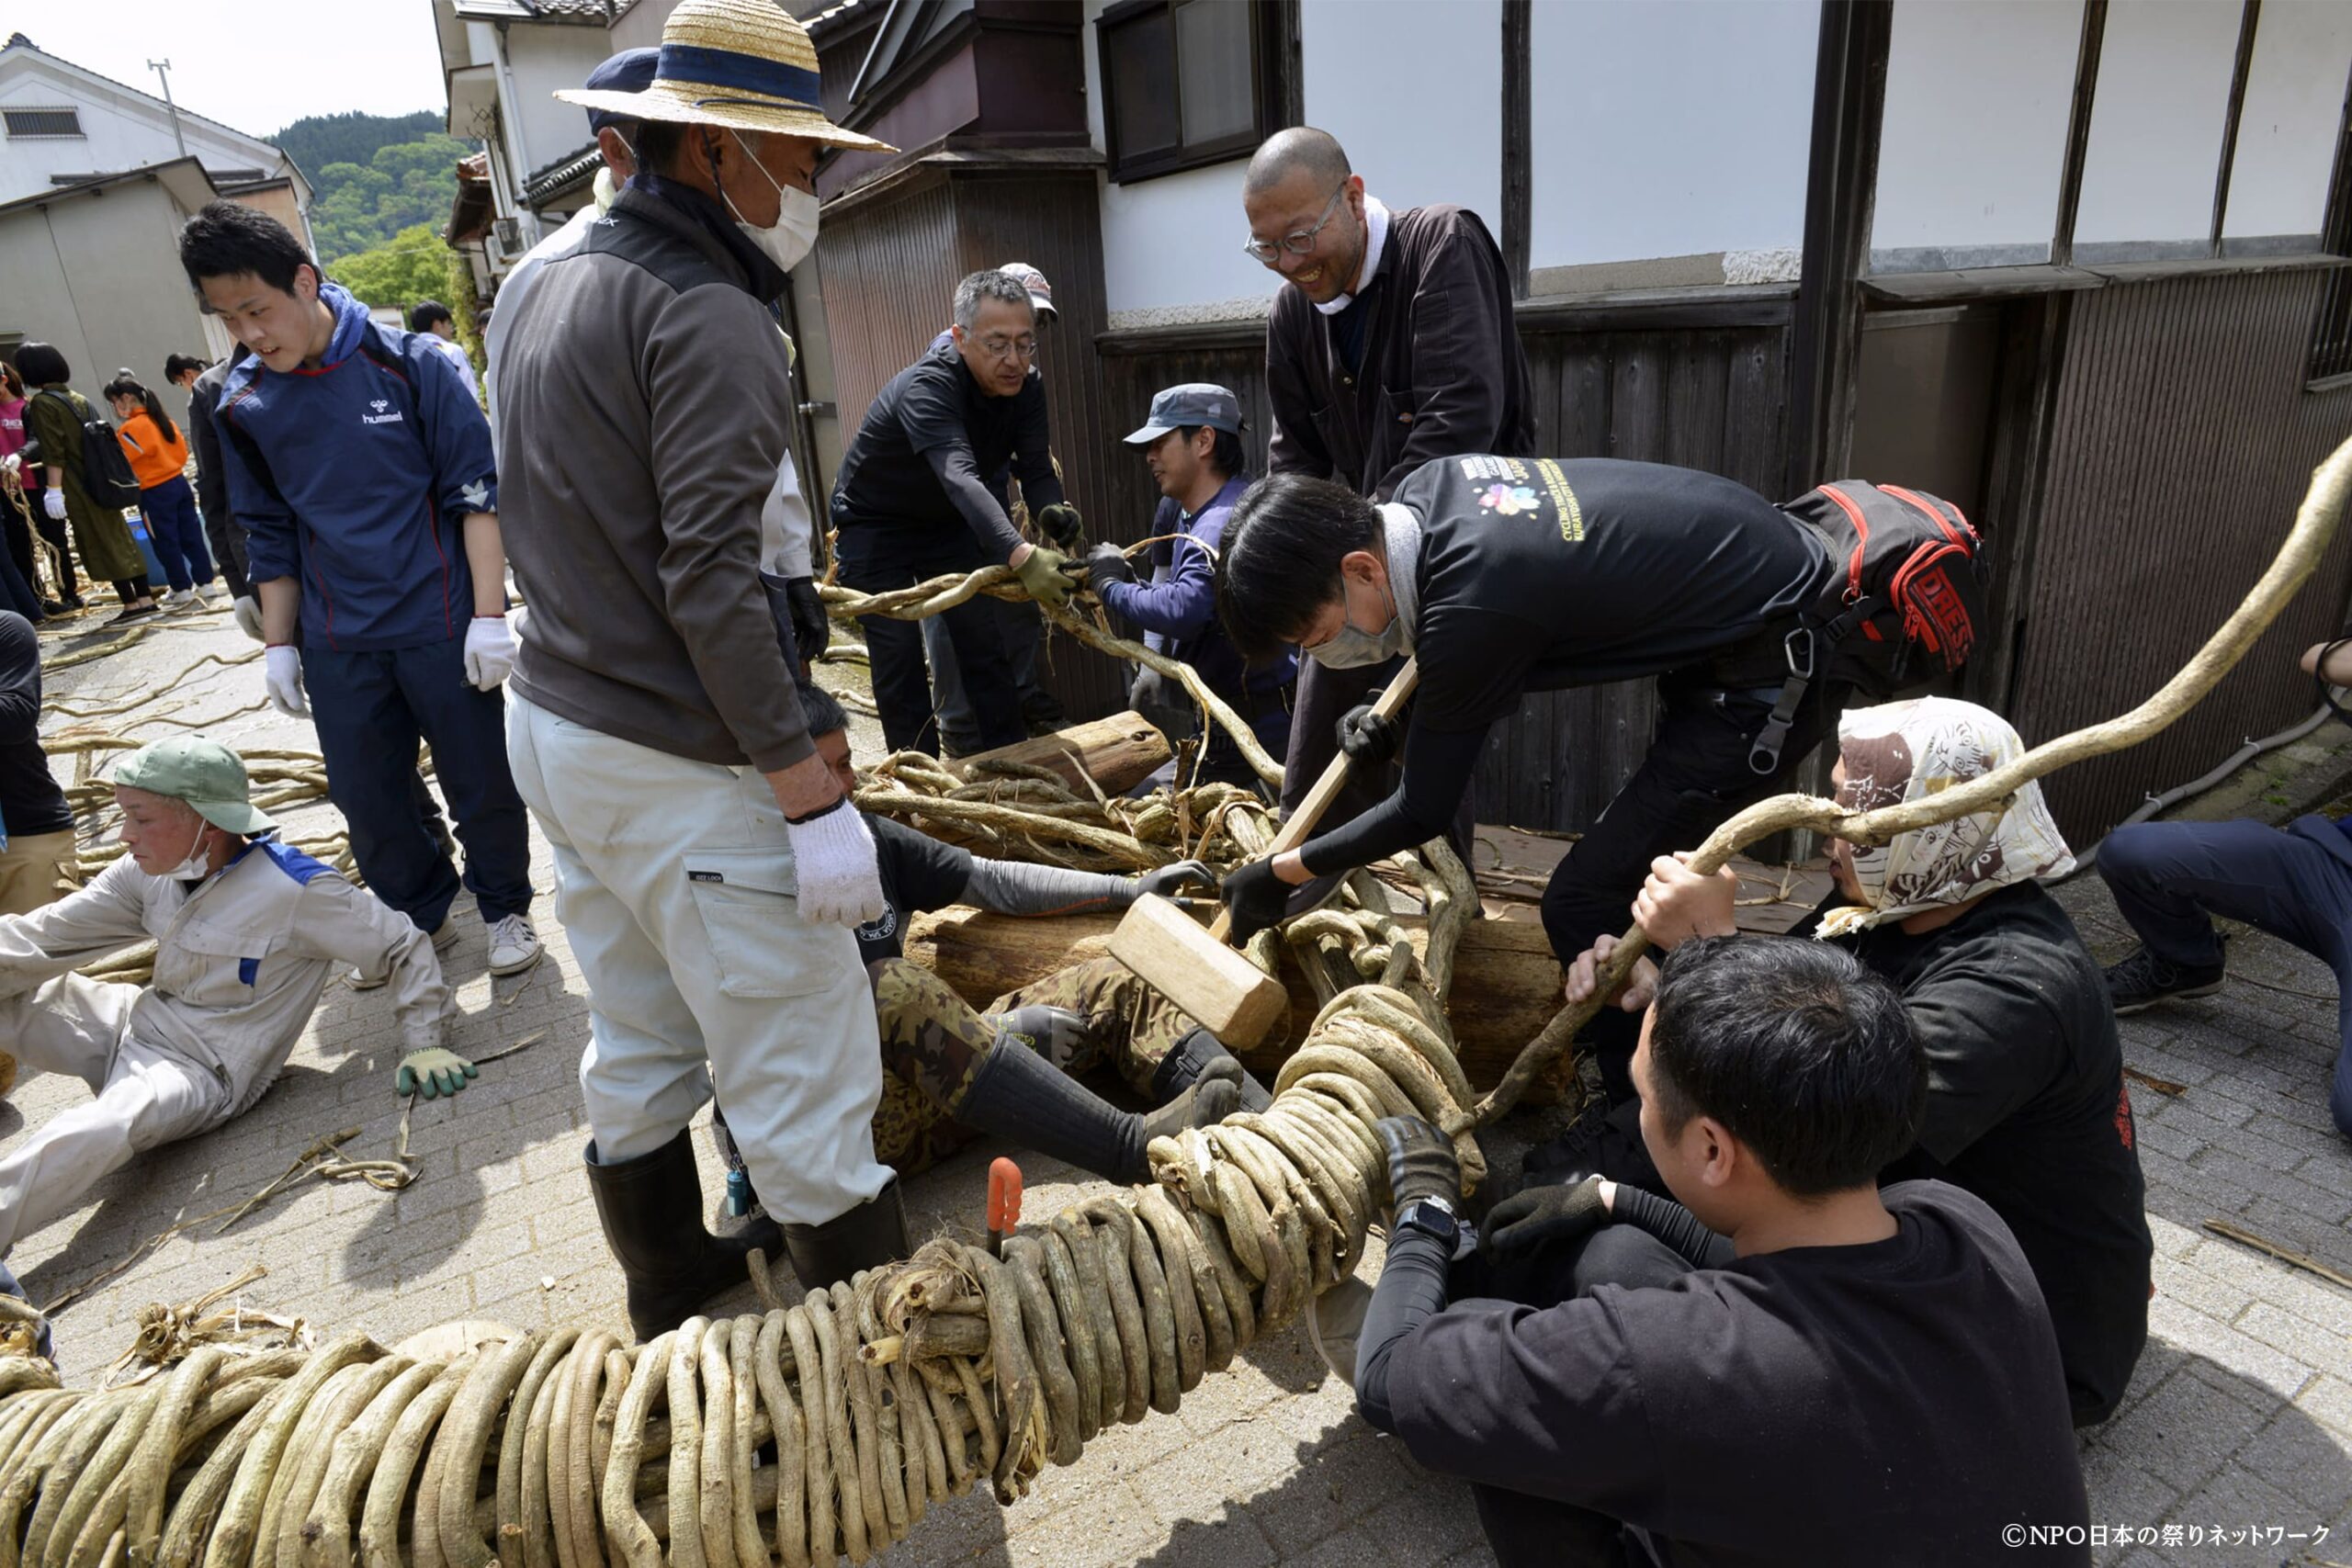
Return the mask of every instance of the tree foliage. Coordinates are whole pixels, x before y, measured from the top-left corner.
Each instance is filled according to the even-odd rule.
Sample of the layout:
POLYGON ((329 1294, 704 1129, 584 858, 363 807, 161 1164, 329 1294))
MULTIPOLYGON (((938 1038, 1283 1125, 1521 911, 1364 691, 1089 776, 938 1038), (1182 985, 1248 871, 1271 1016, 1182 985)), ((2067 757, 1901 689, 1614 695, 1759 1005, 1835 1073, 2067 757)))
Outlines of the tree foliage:
POLYGON ((449 284, 448 262, 456 255, 443 242, 438 222, 419 222, 396 233, 389 242, 326 264, 329 275, 368 305, 394 307, 402 310, 425 299, 445 299, 449 284))
POLYGON ((442 133, 439 115, 425 111, 404 117, 379 117, 355 113, 308 118, 286 128, 272 139, 300 164, 314 188, 310 219, 322 262, 332 265, 395 242, 395 237, 423 223, 437 229, 447 222, 457 191, 456 163, 476 150, 473 145, 442 133))

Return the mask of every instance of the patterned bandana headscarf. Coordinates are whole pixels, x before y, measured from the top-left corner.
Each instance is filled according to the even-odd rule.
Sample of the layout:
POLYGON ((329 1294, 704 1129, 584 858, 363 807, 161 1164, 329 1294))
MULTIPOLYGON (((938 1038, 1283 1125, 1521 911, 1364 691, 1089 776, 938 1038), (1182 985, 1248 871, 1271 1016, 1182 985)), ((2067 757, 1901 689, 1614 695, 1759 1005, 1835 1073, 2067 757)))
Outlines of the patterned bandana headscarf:
MULTIPOLYGON (((1903 833, 1878 847, 1850 846, 1850 863, 1867 902, 1829 910, 1816 934, 1831 938, 1952 905, 1994 888, 2066 873, 2075 862, 2048 811, 2038 783, 2028 783, 2005 807, 1903 833)), ((1865 811, 1928 797, 1992 772, 2022 755, 2022 742, 2008 722, 1981 706, 1947 698, 1928 697, 1846 712, 1839 725, 1840 757, 1848 775, 1838 803, 1849 810, 1865 811)))

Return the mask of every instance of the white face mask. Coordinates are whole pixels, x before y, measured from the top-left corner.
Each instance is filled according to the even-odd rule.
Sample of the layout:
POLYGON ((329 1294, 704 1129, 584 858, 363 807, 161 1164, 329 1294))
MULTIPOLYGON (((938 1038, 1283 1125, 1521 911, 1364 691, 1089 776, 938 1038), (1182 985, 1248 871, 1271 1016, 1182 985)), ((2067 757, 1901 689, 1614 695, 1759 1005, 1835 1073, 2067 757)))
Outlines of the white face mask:
MULTIPOLYGON (((1391 595, 1389 620, 1379 633, 1365 632, 1346 619, 1333 637, 1302 651, 1327 669, 1358 668, 1381 663, 1396 657, 1404 649, 1405 628, 1391 595)), ((1343 591, 1343 615, 1348 611, 1343 591)))
POLYGON ((597 169, 592 187, 594 203, 599 215, 608 212, 619 193, 609 166, 597 169))
POLYGON ((783 187, 752 154, 739 132, 729 131, 750 164, 776 188, 781 202, 775 223, 763 229, 744 221, 728 199, 729 211, 735 213, 739 229, 780 268, 788 272, 810 253, 818 235, 820 206, 815 195, 796 187, 783 187))
POLYGON ((203 878, 210 874, 207 826, 199 820, 197 835, 187 855, 175 867, 164 874, 167 879, 187 881, 203 878))

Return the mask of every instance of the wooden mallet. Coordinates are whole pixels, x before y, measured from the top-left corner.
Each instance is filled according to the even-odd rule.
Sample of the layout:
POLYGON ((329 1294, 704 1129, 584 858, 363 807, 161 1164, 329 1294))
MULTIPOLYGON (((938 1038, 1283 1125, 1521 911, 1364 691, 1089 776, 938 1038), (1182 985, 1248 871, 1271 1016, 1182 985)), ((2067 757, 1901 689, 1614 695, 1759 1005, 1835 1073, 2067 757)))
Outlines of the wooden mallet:
MULTIPOLYGON (((1288 1010, 1288 996, 1282 982, 1260 970, 1227 942, 1232 911, 1222 907, 1206 931, 1171 899, 1147 894, 1131 906, 1108 943, 1111 954, 1230 1048, 1244 1049, 1255 1045, 1288 1010)), ((1330 761, 1297 810, 1284 822, 1268 852, 1269 859, 1301 846, 1348 781, 1351 761, 1343 750, 1330 761)), ((1411 695, 1418 680, 1417 660, 1408 660, 1374 705, 1374 714, 1392 720, 1411 695)))

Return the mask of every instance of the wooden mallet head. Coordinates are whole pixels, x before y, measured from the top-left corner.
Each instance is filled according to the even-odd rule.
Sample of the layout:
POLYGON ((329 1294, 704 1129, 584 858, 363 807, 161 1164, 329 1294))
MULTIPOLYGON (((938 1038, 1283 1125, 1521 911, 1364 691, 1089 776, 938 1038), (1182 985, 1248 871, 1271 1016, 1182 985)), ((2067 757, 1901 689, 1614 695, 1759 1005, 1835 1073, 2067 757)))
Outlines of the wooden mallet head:
MULTIPOLYGON (((1147 894, 1131 906, 1108 943, 1111 954, 1232 1050, 1248 1049, 1261 1041, 1275 1021, 1288 1012, 1285 987, 1227 943, 1231 910, 1222 908, 1206 929, 1170 899, 1147 894)), ((1267 856, 1277 856, 1303 844, 1347 782, 1351 761, 1343 751, 1333 759, 1296 811, 1283 824, 1267 856)), ((1409 659, 1374 705, 1375 715, 1392 719, 1409 698, 1418 679, 1418 661, 1409 659)))

